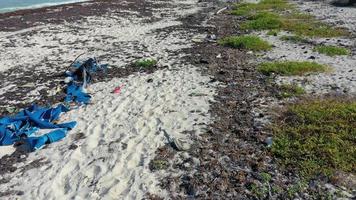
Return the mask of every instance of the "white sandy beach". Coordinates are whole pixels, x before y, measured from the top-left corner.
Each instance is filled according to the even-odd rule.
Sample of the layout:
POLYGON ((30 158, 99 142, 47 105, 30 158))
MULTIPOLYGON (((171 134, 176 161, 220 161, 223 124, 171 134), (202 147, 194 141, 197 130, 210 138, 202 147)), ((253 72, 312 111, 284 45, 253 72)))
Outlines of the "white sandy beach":
MULTIPOLYGON (((135 12, 124 11, 125 17, 112 14, 100 17, 91 17, 75 23, 67 23, 63 25, 42 25, 31 29, 10 33, 0 33, 0 45, 5 47, 0 50, 2 64, 0 69, 4 71, 16 68, 36 65, 35 72, 45 70, 50 73, 56 73, 55 66, 70 62, 82 52, 96 56, 112 67, 122 67, 141 57, 153 57, 159 59, 159 64, 169 67, 150 74, 137 73, 121 79, 115 78, 107 82, 100 82, 89 86, 89 92, 93 95, 92 104, 71 111, 62 116, 64 121, 73 120, 78 121, 78 126, 68 134, 66 138, 43 149, 31 154, 25 163, 19 163, 15 172, 1 177, 10 181, 0 185, 0 190, 5 191, 9 188, 25 192, 22 196, 9 196, 5 199, 141 199, 149 193, 164 197, 166 193, 157 186, 158 180, 165 175, 159 172, 153 173, 148 168, 149 162, 153 159, 157 148, 168 142, 164 134, 164 130, 173 138, 182 138, 189 142, 189 137, 182 132, 187 131, 195 131, 197 135, 211 120, 208 113, 210 100, 212 102, 215 90, 213 85, 208 84, 210 78, 202 75, 195 67, 184 63, 180 58, 185 55, 174 53, 192 45, 191 37, 195 34, 182 30, 163 32, 164 28, 173 28, 181 23, 178 18, 199 11, 196 1, 171 1, 172 8, 164 10, 155 9, 155 14, 166 13, 169 17, 150 23, 145 23, 146 17, 137 17, 135 12), (32 169, 24 172, 20 169, 38 158, 50 164, 38 169, 32 169), (120 94, 111 93, 116 86, 124 85, 120 94), (80 132, 84 134, 80 141, 75 139, 80 132), (79 146, 74 150, 68 149, 71 144, 79 146)), ((1 93, 16 91, 17 86, 9 82, 2 82, 1 93)), ((25 98, 29 102, 33 101, 39 93, 34 91, 25 98)), ((36 87, 40 90, 42 85, 46 90, 46 82, 36 87)))

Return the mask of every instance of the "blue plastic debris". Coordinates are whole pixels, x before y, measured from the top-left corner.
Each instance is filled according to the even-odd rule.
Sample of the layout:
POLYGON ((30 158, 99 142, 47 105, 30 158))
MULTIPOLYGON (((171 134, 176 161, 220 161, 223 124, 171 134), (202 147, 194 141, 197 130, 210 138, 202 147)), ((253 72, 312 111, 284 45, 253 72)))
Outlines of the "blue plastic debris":
POLYGON ((67 95, 65 99, 65 102, 69 103, 70 102, 74 102, 88 104, 90 100, 91 96, 85 92, 84 93, 84 89, 92 80, 92 74, 98 71, 99 70, 106 72, 107 70, 107 64, 99 64, 97 60, 94 58, 90 58, 84 61, 75 61, 72 65, 71 67, 73 67, 73 71, 67 71, 66 74, 67 77, 66 80, 68 84, 66 91, 67 95))
POLYGON ((46 144, 54 142, 59 140, 65 137, 68 130, 70 130, 76 126, 76 122, 70 122, 66 123, 58 124, 53 123, 53 121, 58 120, 61 113, 69 111, 64 105, 60 105, 54 108, 43 108, 39 106, 33 105, 29 108, 21 111, 17 114, 11 117, 6 117, 0 118, 0 145, 11 145, 15 143, 20 141, 25 142, 28 147, 31 151, 42 148, 46 144), (56 129, 46 134, 39 136, 35 134, 39 129, 56 129))

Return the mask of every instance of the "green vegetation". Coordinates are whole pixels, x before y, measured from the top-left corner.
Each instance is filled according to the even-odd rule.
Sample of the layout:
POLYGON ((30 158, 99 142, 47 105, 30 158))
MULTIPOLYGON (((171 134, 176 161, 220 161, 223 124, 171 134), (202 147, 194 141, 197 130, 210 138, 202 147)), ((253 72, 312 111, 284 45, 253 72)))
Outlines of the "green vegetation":
POLYGON ((318 53, 324 54, 329 56, 344 55, 349 55, 350 53, 351 52, 347 49, 342 47, 332 46, 322 45, 320 45, 316 47, 315 46, 314 51, 320 52, 318 53))
POLYGON ((242 26, 243 29, 256 30, 267 30, 276 29, 288 31, 292 32, 298 35, 306 36, 311 37, 334 37, 346 35, 348 34, 344 29, 334 28, 326 24, 322 23, 309 14, 304 14, 296 11, 291 4, 286 1, 282 0, 266 0, 256 4, 250 3, 243 3, 237 4, 232 14, 243 16, 248 18, 247 22, 243 23, 242 26), (287 10, 290 12, 282 12, 287 10))
POLYGON ((169 165, 168 161, 159 159, 154 159, 156 160, 152 160, 149 165, 150 170, 153 171, 166 169, 170 166, 169 165))
POLYGON ((228 46, 234 48, 244 49, 258 51, 271 49, 271 45, 267 42, 263 40, 257 36, 231 36, 221 39, 219 42, 219 44, 226 46, 228 46))
POLYGON ((297 85, 293 84, 286 84, 279 86, 279 92, 280 90, 279 96, 282 98, 287 98, 300 96, 304 94, 305 94, 305 90, 301 87, 297 85))
POLYGON ((305 182, 302 182, 295 184, 289 187, 288 186, 287 193, 288 198, 292 199, 295 195, 297 193, 301 192, 306 185, 306 183, 305 182))
POLYGON ((265 183, 270 182, 272 178, 272 177, 269 173, 263 172, 261 174, 260 172, 261 179, 262 177, 262 182, 265 183))
POLYGON ((291 75, 303 75, 308 73, 317 72, 322 72, 327 71, 327 67, 323 65, 313 62, 307 62, 289 61, 285 61, 283 62, 269 62, 260 64, 259 68, 258 69, 259 71, 266 75, 270 75, 271 73, 275 73, 277 74, 290 76, 291 75))
POLYGON ((301 36, 295 35, 291 36, 281 36, 281 38, 280 39, 284 41, 289 41, 295 43, 307 43, 308 41, 308 40, 301 36))
POLYGON ((158 62, 154 59, 150 58, 145 58, 147 59, 143 59, 137 60, 134 64, 134 66, 138 67, 147 68, 154 67, 157 63, 158 62))
POLYGON ((321 175, 330 177, 338 170, 350 173, 356 173, 356 101, 352 100, 344 100, 329 99, 325 100, 315 100, 303 102, 288 106, 287 110, 283 114, 283 120, 275 124, 273 129, 274 135, 274 140, 271 151, 277 158, 279 163, 286 169, 295 171, 297 169, 305 180, 321 175))
POLYGON ((284 30, 293 32, 298 35, 301 35, 311 37, 337 37, 347 35, 347 33, 344 29, 338 28, 333 28, 330 26, 322 23, 315 20, 306 21, 304 20, 290 19, 286 19, 283 24, 283 28, 284 30))
POLYGON ((235 8, 231 13, 235 15, 242 16, 248 16, 254 14, 258 12, 273 10, 276 10, 281 11, 286 10, 293 7, 291 5, 286 2, 288 1, 282 0, 263 0, 256 4, 252 3, 240 3, 235 5, 235 8))
POLYGON ((268 187, 266 185, 258 186, 257 184, 253 183, 249 186, 249 188, 252 194, 256 196, 259 199, 264 199, 268 194, 268 187))
POLYGON ((279 32, 277 31, 279 30, 269 30, 267 33, 267 35, 270 35, 277 36, 279 32))
POLYGON ((277 29, 281 29, 283 25, 283 21, 280 19, 279 15, 275 14, 271 12, 261 12, 249 18, 251 20, 249 20, 245 23, 242 24, 242 28, 244 29, 263 30, 277 29))

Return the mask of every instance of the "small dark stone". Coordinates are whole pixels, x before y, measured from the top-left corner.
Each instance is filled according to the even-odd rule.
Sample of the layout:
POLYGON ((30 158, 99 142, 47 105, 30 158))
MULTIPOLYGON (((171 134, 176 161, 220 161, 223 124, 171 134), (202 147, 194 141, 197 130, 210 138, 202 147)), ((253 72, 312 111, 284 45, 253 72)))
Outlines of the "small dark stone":
POLYGON ((317 58, 315 56, 311 56, 307 59, 312 59, 313 60, 317 58))
POLYGON ((202 58, 198 61, 202 64, 209 64, 209 61, 203 58, 202 58))
POLYGON ((218 80, 214 78, 213 78, 208 82, 211 83, 216 82, 218 80))
POLYGON ((75 144, 71 144, 69 147, 70 150, 73 150, 78 148, 79 147, 75 144))
POLYGON ((308 52, 309 51, 304 51, 304 54, 307 54, 308 52))
POLYGON ((221 70, 217 72, 219 73, 218 74, 222 75, 226 73, 225 71, 221 70))
POLYGON ((147 80, 147 83, 149 83, 153 82, 153 78, 152 80, 151 78, 147 80))

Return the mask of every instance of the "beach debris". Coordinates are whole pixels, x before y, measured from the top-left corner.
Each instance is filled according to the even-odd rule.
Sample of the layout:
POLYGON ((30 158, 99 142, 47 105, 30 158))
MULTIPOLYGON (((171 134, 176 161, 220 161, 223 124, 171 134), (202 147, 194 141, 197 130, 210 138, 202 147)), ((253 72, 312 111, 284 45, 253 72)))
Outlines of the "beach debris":
POLYGON ((11 114, 16 112, 17 110, 17 108, 15 107, 9 106, 11 107, 6 107, 6 111, 11 114))
POLYGON ((173 138, 172 143, 173 147, 179 151, 185 151, 189 150, 191 146, 188 142, 188 141, 185 140, 181 138, 173 138))
POLYGON ((193 35, 192 41, 197 43, 201 43, 204 42, 204 41, 206 37, 205 35, 195 35, 194 37, 193 35))
POLYGON ((267 147, 271 147, 273 142, 273 141, 272 137, 267 137, 264 142, 267 146, 267 147))
POLYGON ((78 56, 77 58, 71 65, 65 73, 66 77, 64 81, 67 84, 65 102, 68 103, 72 102, 88 104, 91 98, 91 96, 84 90, 87 86, 92 80, 92 74, 100 70, 106 72, 108 64, 100 64, 96 58, 89 58, 85 60, 78 60, 78 56))
POLYGON ((122 88, 123 88, 124 85, 121 85, 117 87, 113 90, 113 92, 111 93, 118 94, 120 93, 122 88))
POLYGON ((217 40, 217 36, 214 34, 210 34, 212 35, 207 35, 206 39, 211 42, 216 41, 217 40))
POLYGON ((227 10, 228 7, 226 7, 219 9, 216 13, 217 15, 221 13, 226 10, 227 10))
POLYGON ((59 124, 53 123, 58 120, 61 113, 69 111, 69 109, 61 104, 54 108, 45 108, 35 105, 21 111, 14 116, 10 117, 6 117, 0 118, 0 146, 16 144, 21 144, 22 146, 26 146, 27 151, 33 151, 42 148, 46 144, 52 143, 60 140, 66 136, 67 131, 73 129, 76 125, 75 121, 59 124), (41 129, 57 129, 47 133, 39 136, 35 133, 41 129))
POLYGON ((189 150, 191 146, 189 142, 181 138, 175 138, 169 135, 165 129, 162 129, 160 126, 159 131, 160 132, 164 133, 163 134, 167 139, 170 145, 175 149, 179 151, 185 151, 189 150))

